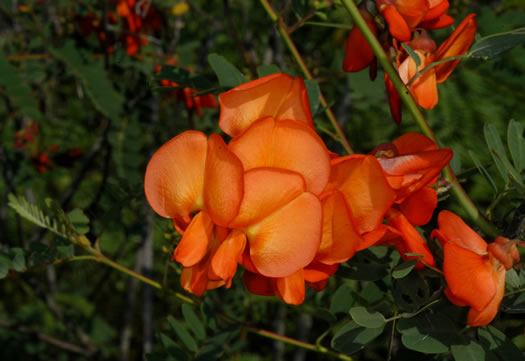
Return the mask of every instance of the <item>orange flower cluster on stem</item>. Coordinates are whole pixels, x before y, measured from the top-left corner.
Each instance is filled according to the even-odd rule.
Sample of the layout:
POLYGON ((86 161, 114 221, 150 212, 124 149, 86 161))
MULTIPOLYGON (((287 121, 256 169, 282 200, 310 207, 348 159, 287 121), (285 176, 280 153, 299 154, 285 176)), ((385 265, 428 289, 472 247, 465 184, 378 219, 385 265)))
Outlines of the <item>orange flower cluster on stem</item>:
POLYGON ((370 155, 359 154, 340 157, 330 152, 314 130, 305 87, 302 79, 282 74, 274 74, 242 85, 219 95, 220 111, 219 127, 232 138, 228 145, 217 133, 207 137, 198 131, 187 131, 177 136, 164 145, 153 155, 146 170, 145 191, 149 203, 158 214, 172 219, 175 227, 183 236, 172 257, 184 266, 180 281, 185 289, 197 295, 220 286, 230 286, 239 264, 245 268, 243 279, 250 292, 263 295, 276 295, 288 303, 299 304, 304 300, 305 282, 316 290, 322 289, 341 263, 351 258, 355 252, 377 244, 394 245, 401 253, 419 253, 426 264, 435 265, 434 260, 425 242, 413 226, 427 223, 437 204, 436 191, 429 187, 436 181, 440 171, 452 157, 451 149, 436 149, 432 142, 423 135, 410 133, 389 144, 380 146, 370 155))
MULTIPOLYGON (((447 27, 453 23, 454 19, 446 14, 449 4, 448 0, 376 0, 376 7, 382 17, 376 17, 367 10, 365 1, 360 8, 360 13, 373 33, 379 40, 387 54, 391 54, 392 63, 396 66, 401 79, 409 89, 417 104, 425 109, 431 109, 437 105, 438 101, 437 84, 444 82, 459 63, 460 59, 441 62, 421 73, 419 72, 430 64, 449 58, 465 54, 472 43, 476 33, 477 25, 474 14, 470 14, 464 19, 447 40, 436 49, 436 44, 425 31, 447 27), (411 57, 402 44, 408 45, 414 52, 411 57), (412 56, 417 56, 419 60, 419 67, 412 56), (384 23, 379 22, 384 18, 384 23)), ((377 67, 374 53, 358 28, 354 27, 350 32, 347 42, 343 70, 350 72, 355 72, 370 67, 370 76, 373 81, 376 75, 377 67)), ((395 121, 399 124, 402 118, 400 97, 387 74, 385 72, 384 79, 392 115, 395 121)))

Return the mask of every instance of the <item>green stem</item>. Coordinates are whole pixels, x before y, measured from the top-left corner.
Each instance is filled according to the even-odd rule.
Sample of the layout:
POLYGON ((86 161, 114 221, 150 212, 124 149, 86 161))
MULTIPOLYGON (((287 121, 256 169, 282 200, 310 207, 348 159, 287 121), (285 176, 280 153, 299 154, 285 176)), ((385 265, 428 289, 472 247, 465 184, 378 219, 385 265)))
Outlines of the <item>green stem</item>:
POLYGON ((304 342, 284 336, 268 331, 249 326, 243 326, 247 331, 269 338, 276 340, 308 350, 332 356, 341 360, 351 361, 353 360, 350 356, 332 351, 322 346, 315 345, 304 342))
MULTIPOLYGON (((288 33, 287 27, 279 16, 278 17, 274 10, 267 0, 260 0, 261 4, 264 8, 271 19, 276 25, 285 43, 295 59, 306 79, 313 79, 312 75, 288 33)), ((320 96, 320 103, 325 109, 325 113, 337 134, 339 142, 340 142, 348 154, 352 154, 353 151, 341 128, 327 102, 321 91, 320 96)))
MULTIPOLYGON (((439 143, 432 130, 406 87, 400 78, 376 37, 374 35, 362 17, 355 3, 351 0, 341 0, 343 4, 375 54, 377 59, 392 82, 408 110, 416 121, 422 132, 433 141, 439 148, 439 143)), ((477 224, 484 233, 492 237, 496 237, 499 233, 496 228, 483 217, 458 181, 454 173, 449 165, 444 168, 444 173, 445 179, 450 183, 452 191, 455 196, 473 222, 477 224)))
MULTIPOLYGON (((200 303, 182 294, 165 287, 159 283, 136 272, 123 266, 103 255, 99 249, 91 245, 84 236, 80 236, 76 241, 77 244, 85 249, 90 255, 74 257, 74 260, 93 260, 103 263, 109 266, 157 289, 165 290, 173 294, 177 298, 186 303, 195 305, 200 303)), ((352 358, 346 355, 335 352, 319 345, 315 345, 311 344, 265 330, 246 325, 242 322, 223 314, 218 314, 224 319, 229 322, 238 324, 248 331, 264 337, 269 338, 312 351, 335 357, 336 358, 347 361, 352 361, 352 358)))

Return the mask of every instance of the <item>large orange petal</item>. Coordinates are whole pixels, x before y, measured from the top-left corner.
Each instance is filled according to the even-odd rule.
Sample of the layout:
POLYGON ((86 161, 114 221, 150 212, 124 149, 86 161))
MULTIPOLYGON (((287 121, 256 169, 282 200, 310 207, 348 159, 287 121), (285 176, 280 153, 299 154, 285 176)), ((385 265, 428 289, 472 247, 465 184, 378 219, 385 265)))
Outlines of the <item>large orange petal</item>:
POLYGON ((187 131, 170 140, 155 152, 148 164, 145 176, 145 194, 150 205, 160 216, 171 218, 188 216, 194 211, 203 208, 203 195, 204 173, 207 150, 207 139, 203 133, 195 131, 187 131))
POLYGON ((395 0, 394 2, 397 9, 406 21, 410 29, 414 28, 419 24, 426 14, 429 9, 429 4, 428 0, 395 0))
POLYGON ((201 296, 206 290, 213 289, 220 287, 226 283, 222 280, 216 281, 208 279, 208 262, 201 262, 193 267, 189 268, 184 268, 181 274, 180 282, 182 287, 187 291, 197 296, 201 296))
POLYGON ((497 272, 493 274, 493 278, 496 285, 496 292, 494 296, 490 302, 483 310, 479 311, 473 308, 469 312, 467 320, 468 324, 474 327, 484 326, 488 324, 493 320, 497 313, 502 300, 504 295, 505 287, 505 279, 506 271, 502 266, 497 272))
POLYGON ((440 212, 438 218, 439 230, 433 230, 431 237, 436 237, 443 243, 452 242, 463 248, 468 249, 480 255, 487 255, 487 243, 459 217, 452 212, 444 210, 440 212))
POLYGON ((331 195, 322 200, 323 212, 323 227, 321 243, 315 257, 316 261, 330 265, 345 262, 353 256, 358 246, 362 243, 362 239, 356 231, 353 222, 351 212, 346 203, 342 194, 338 191, 334 191, 331 195))
POLYGON ((406 21, 396 8, 395 6, 389 5, 382 5, 379 10, 388 24, 390 34, 395 38, 400 41, 405 42, 411 40, 411 31, 406 21))
POLYGON ((219 95, 220 113, 219 126, 225 133, 233 137, 237 136, 251 125, 255 121, 260 118, 268 116, 276 117, 280 108, 287 96, 292 86, 293 78, 286 74, 274 74, 252 81, 248 82, 219 95))
POLYGON ((425 22, 438 18, 444 14, 448 9, 450 4, 448 0, 443 0, 439 1, 429 1, 430 5, 429 9, 426 13, 422 21, 425 22))
POLYGON ((429 138, 424 135, 419 133, 410 132, 406 133, 392 141, 396 148, 399 155, 403 155, 415 153, 419 153, 425 151, 433 150, 437 149, 435 143, 429 138))
MULTIPOLYGON (((404 260, 417 259, 420 257, 412 256, 406 256, 405 253, 416 253, 423 256, 422 260, 427 264, 433 266, 435 265, 435 261, 425 241, 414 227, 403 214, 393 208, 387 214, 387 222, 401 232, 403 243, 404 244, 397 248, 401 256, 404 260)), ((422 268, 424 264, 418 264, 417 267, 422 268)))
POLYGON ((287 303, 297 305, 301 304, 304 300, 305 294, 305 290, 304 275, 303 268, 291 275, 286 277, 278 278, 274 281, 275 283, 274 290, 277 296, 287 303))
POLYGON ((279 120, 285 120, 289 119, 297 121, 308 126, 313 129, 314 127, 307 92, 303 79, 300 77, 296 77, 293 81, 289 92, 281 105, 275 118, 279 120))
POLYGON ((427 224, 431 219, 438 202, 437 192, 429 187, 425 187, 414 193, 400 204, 400 210, 407 218, 412 225, 417 226, 421 226, 427 224))
POLYGON ((395 192, 389 185, 384 175, 382 168, 375 156, 353 155, 332 159, 332 170, 329 183, 326 190, 338 190, 343 194, 346 201, 352 212, 357 232, 361 234, 372 231, 378 227, 381 223, 385 214, 392 204, 395 198, 395 192))
POLYGON ((419 24, 419 27, 430 30, 440 29, 451 25, 454 23, 454 18, 446 14, 444 14, 440 16, 439 17, 432 20, 423 22, 419 24))
POLYGON ((250 257, 258 272, 265 276, 272 277, 285 277, 294 273, 299 269, 304 267, 312 261, 319 246, 321 238, 322 220, 322 208, 319 199, 311 193, 304 193, 257 224, 249 227, 246 231, 250 245, 250 257))
POLYGON ((328 180, 330 169, 330 158, 325 145, 322 140, 313 129, 298 122, 290 120, 284 121, 277 121, 271 118, 265 118, 257 121, 241 135, 233 139, 229 144, 230 149, 241 159, 245 170, 261 167, 273 167, 291 170, 301 174, 306 182, 307 190, 318 195, 324 188, 328 180))
MULTIPOLYGON (((451 35, 437 50, 434 57, 435 61, 454 56, 465 54, 471 45, 475 37, 477 29, 477 22, 475 18, 475 14, 470 14, 464 19, 451 35)), ((460 59, 443 63, 435 67, 438 83, 445 81, 458 64, 460 59)))
MULTIPOLYGON (((362 70, 368 66, 372 62, 375 57, 375 55, 370 46, 357 26, 354 26, 350 32, 346 44, 346 51, 343 66, 343 70, 349 72, 357 72, 362 70)), ((377 31, 373 21, 373 18, 369 12, 360 10, 360 12, 373 34, 377 37, 377 31)))
POLYGON ((216 134, 212 134, 208 141, 208 153, 206 161, 205 172, 204 200, 206 208, 215 224, 222 226, 226 226, 237 215, 243 195, 244 190, 243 167, 241 161, 228 148, 221 137, 216 134))
POLYGON ((214 225, 211 219, 207 213, 203 211, 197 213, 185 231, 183 237, 173 253, 172 260, 175 260, 180 263, 185 267, 192 267, 203 259, 206 254, 211 241, 212 234, 214 225))
POLYGON ((258 295, 267 296, 272 296, 275 294, 273 289, 272 280, 259 274, 248 271, 245 271, 243 275, 243 280, 247 288, 250 292, 258 295))
POLYGON ((242 232, 238 230, 233 230, 230 234, 221 244, 211 260, 211 268, 213 273, 227 282, 232 279, 236 272, 237 268, 237 264, 241 261, 242 255, 246 245, 246 235, 242 232))
POLYGON ((494 266, 481 256, 452 242, 447 242, 444 246, 444 255, 443 270, 450 292, 458 299, 465 302, 478 311, 485 309, 496 295, 497 287, 492 275, 494 266))
POLYGON ((232 228, 243 228, 260 221, 285 205, 300 195, 305 191, 305 183, 303 178, 300 174, 287 170, 275 168, 255 168, 246 172, 244 178, 244 197, 241 204, 238 215, 229 226, 232 228))

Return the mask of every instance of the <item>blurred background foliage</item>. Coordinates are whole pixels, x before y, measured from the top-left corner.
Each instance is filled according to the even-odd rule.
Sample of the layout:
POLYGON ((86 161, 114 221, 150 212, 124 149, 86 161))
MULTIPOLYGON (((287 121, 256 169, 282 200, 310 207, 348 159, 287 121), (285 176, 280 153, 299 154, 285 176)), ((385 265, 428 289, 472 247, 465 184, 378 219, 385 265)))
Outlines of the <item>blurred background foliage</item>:
MULTIPOLYGON (((179 1, 167 0, 137 1, 141 26, 130 27, 129 19, 117 13, 118 1, 92 0, 0 0, 0 197, 0 277, 0 360, 140 360, 146 353, 149 360, 281 360, 327 359, 331 358, 253 334, 260 328, 357 355, 360 360, 435 360, 463 359, 462 349, 448 347, 460 339, 464 346, 477 339, 472 350, 482 350, 488 359, 522 360, 525 343, 523 317, 525 301, 518 292, 504 300, 503 312, 494 325, 482 330, 461 329, 462 311, 443 301, 431 312, 371 329, 347 322, 352 306, 367 306, 389 317, 400 312, 414 312, 437 299, 441 280, 411 272, 396 278, 391 275, 400 257, 383 247, 360 253, 319 293, 309 290, 304 305, 291 308, 276 299, 248 294, 237 275, 231 290, 208 291, 198 306, 183 305, 171 292, 157 291, 124 274, 87 258, 79 247, 22 219, 8 204, 8 193, 20 195, 52 217, 62 208, 76 231, 93 241, 107 257, 180 293, 180 266, 168 261, 179 238, 169 221, 152 213, 143 194, 143 177, 148 158, 163 143, 188 128, 218 133, 218 108, 202 96, 199 105, 180 88, 162 86, 156 76, 156 66, 170 64, 207 78, 212 86, 211 94, 222 91, 207 58, 212 53, 220 54, 250 79, 256 79, 259 66, 273 64, 284 72, 300 76, 299 69, 259 1, 179 1), (411 329, 424 330, 424 322, 440 326, 430 338, 443 346, 428 355, 416 352, 429 350, 410 343, 411 329), (367 340, 347 343, 359 335, 367 340)), ((448 81, 439 86, 439 106, 424 113, 441 143, 455 150, 453 167, 473 200, 508 237, 523 237, 524 193, 512 178, 497 169, 486 134, 498 134, 506 146, 508 136, 525 125, 525 46, 518 46, 493 61, 464 60, 448 81), (515 122, 507 135, 507 127, 512 118, 515 122)), ((345 40, 352 22, 345 10, 335 1, 272 1, 289 27, 298 24, 291 35, 356 152, 364 153, 406 132, 419 130, 407 112, 400 127, 391 120, 381 74, 371 83, 367 71, 348 75, 341 70, 345 40)), ((449 13, 457 19, 476 11, 480 37, 525 26, 525 6, 521 0, 491 1, 453 1, 449 13)), ((331 126, 319 108, 314 120, 330 149, 341 154, 342 148, 323 131, 331 126)), ((516 271, 509 292, 525 288, 525 273, 516 271)), ((440 207, 462 212, 445 192, 440 207)), ((438 44, 450 34, 450 28, 435 33, 438 44)), ((523 169, 513 163, 523 181, 523 169)))

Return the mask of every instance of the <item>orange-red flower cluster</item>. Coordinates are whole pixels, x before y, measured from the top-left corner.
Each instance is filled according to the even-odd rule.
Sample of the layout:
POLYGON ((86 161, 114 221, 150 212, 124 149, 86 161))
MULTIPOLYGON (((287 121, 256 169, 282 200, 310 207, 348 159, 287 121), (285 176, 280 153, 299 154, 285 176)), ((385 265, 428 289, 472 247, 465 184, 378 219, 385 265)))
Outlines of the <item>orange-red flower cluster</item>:
MULTIPOLYGON (((449 4, 448 0, 376 0, 378 10, 388 25, 388 31, 379 32, 378 20, 363 6, 360 11, 363 18, 374 35, 380 40, 385 51, 392 56, 392 61, 404 83, 409 86, 409 89, 417 104, 425 109, 431 109, 437 105, 438 101, 437 84, 445 81, 457 65, 460 60, 447 61, 429 69, 416 79, 412 80, 418 72, 430 64, 451 57, 465 54, 472 43, 476 33, 477 25, 474 14, 468 15, 460 24, 446 41, 436 50, 436 45, 425 30, 437 29, 449 26, 454 22, 453 18, 446 14, 449 4), (419 58, 420 64, 418 69, 414 60, 400 44, 405 42, 415 53, 419 58)), ((344 70, 350 72, 361 71, 370 65, 370 76, 374 80, 376 71, 375 54, 358 28, 354 27, 350 32, 346 46, 346 53, 343 65, 344 70)), ((384 79, 392 115, 397 124, 401 121, 401 100, 389 77, 385 72, 384 79)))
POLYGON ((263 295, 276 295, 288 303, 299 304, 304 300, 305 282, 316 290, 322 289, 339 264, 348 260, 358 251, 376 244, 395 245, 401 253, 419 253, 423 262, 434 265, 434 260, 425 243, 413 226, 427 223, 437 203, 436 191, 430 188, 452 156, 450 149, 437 149, 431 141, 423 135, 411 133, 378 148, 370 155, 358 154, 340 157, 330 152, 314 130, 306 90, 302 79, 282 74, 274 74, 242 85, 219 95, 220 111, 219 127, 233 139, 227 144, 217 133, 208 137, 197 131, 184 132, 163 145, 151 158, 145 174, 145 192, 150 205, 159 215, 172 219, 175 227, 183 236, 172 257, 184 267, 181 277, 183 288, 199 296, 207 290, 225 285, 229 287, 239 264, 245 268, 243 279, 250 292, 263 295))
POLYGON ((456 215, 448 211, 442 211, 438 216, 439 229, 432 232, 431 236, 437 238, 442 244, 444 251, 443 271, 447 282, 446 295, 451 302, 458 306, 470 306, 467 322, 472 326, 481 326, 489 324, 496 315, 503 297, 505 288, 505 274, 515 263, 519 262, 520 258, 516 245, 525 245, 521 242, 499 236, 493 243, 488 244, 473 230, 469 227, 456 215))
MULTIPOLYGON (((117 24, 119 16, 123 20, 122 25, 122 32, 120 36, 120 41, 126 48, 127 54, 131 56, 137 53, 141 45, 145 45, 148 43, 147 34, 160 29, 162 22, 161 16, 155 8, 151 6, 150 2, 131 0, 112 0, 111 2, 116 4, 115 12, 109 11, 107 15, 107 22, 112 25, 117 24)), ((78 15, 76 19, 82 33, 86 36, 95 33, 101 45, 106 47, 108 53, 113 53, 116 39, 111 32, 107 33, 103 26, 103 20, 92 12, 90 12, 85 15, 78 15)))

